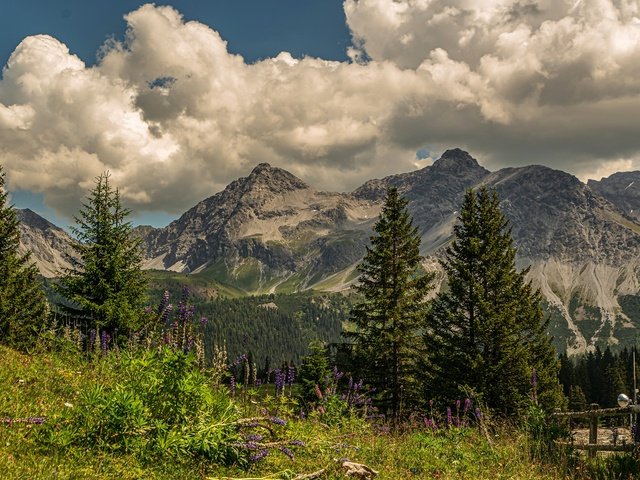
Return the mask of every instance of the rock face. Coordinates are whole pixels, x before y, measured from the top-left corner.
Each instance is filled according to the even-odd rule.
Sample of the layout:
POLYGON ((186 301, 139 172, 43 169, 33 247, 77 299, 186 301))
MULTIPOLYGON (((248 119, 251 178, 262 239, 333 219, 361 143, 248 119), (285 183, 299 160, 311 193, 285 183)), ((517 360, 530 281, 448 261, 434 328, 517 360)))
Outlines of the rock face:
POLYGON ((72 239, 66 232, 29 209, 15 209, 20 223, 19 228, 21 237, 19 249, 23 252, 31 251, 31 259, 37 266, 43 276, 49 278, 58 276, 65 268, 70 268, 74 253, 70 246, 72 239))
MULTIPOLYGON (((201 274, 250 293, 287 292, 309 289, 334 290, 348 288, 357 278, 355 267, 365 253, 372 227, 379 214, 387 186, 394 185, 410 200, 409 207, 422 238, 422 249, 428 268, 438 269, 466 190, 484 185, 497 188, 503 210, 511 223, 513 238, 519 250, 518 264, 530 268, 529 277, 543 293, 557 347, 573 353, 587 350, 595 346, 616 345, 632 342, 640 325, 640 226, 636 212, 640 212, 640 190, 634 189, 635 175, 640 189, 640 172, 620 174, 586 185, 570 174, 541 166, 502 169, 496 172, 488 171, 466 152, 455 148, 446 152, 432 165, 416 171, 368 181, 352 193, 330 193, 318 191, 290 173, 263 163, 258 165, 248 176, 234 181, 222 191, 199 203, 165 228, 137 227, 136 234, 143 238, 147 257, 146 268, 201 274)), ((37 238, 26 234, 30 250, 47 250, 37 238)), ((53 251, 62 252, 60 232, 47 237, 58 241, 53 251)), ((35 256, 64 260, 63 254, 39 254, 35 256)), ((31 231, 51 231, 52 224, 46 226, 31 231)), ((46 267, 49 275, 56 269, 46 267)))
POLYGON ((640 171, 635 171, 631 172, 621 172, 615 173, 609 177, 603 178, 599 181, 589 179, 587 184, 594 192, 608 200, 636 220, 640 220, 640 171))

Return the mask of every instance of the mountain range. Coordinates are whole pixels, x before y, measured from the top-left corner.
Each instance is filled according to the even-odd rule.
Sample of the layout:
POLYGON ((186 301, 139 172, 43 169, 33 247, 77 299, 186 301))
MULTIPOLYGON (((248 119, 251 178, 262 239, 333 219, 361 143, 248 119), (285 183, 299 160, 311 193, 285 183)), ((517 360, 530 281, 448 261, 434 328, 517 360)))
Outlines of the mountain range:
MULTIPOLYGON (((287 171, 262 162, 247 176, 230 183, 224 190, 204 200, 164 228, 137 227, 134 232, 142 238, 146 257, 145 268, 202 276, 247 294, 292 292, 306 290, 339 291, 348 289, 357 279, 356 266, 363 256, 388 186, 396 186, 409 201, 409 208, 421 236, 426 268, 442 272, 439 263, 452 232, 465 190, 483 185, 497 188, 503 210, 511 224, 520 267, 530 266, 529 277, 542 292, 550 318, 550 328, 558 348, 575 354, 598 346, 618 346, 633 343, 640 324, 640 172, 622 172, 605 179, 583 183, 571 174, 539 165, 488 171, 464 150, 450 149, 431 165, 416 171, 368 181, 351 193, 320 192, 287 171)), ((29 210, 21 211, 23 246, 30 251, 44 276, 53 276, 70 262, 69 235, 29 210)))

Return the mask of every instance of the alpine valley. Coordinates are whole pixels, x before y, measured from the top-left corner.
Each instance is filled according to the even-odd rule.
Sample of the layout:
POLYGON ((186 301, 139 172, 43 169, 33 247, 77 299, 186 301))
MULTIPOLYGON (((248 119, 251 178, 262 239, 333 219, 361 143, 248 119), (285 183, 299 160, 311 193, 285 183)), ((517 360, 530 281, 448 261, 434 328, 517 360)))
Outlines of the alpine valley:
MULTIPOLYGON (((608 178, 584 184, 568 173, 537 165, 489 172, 467 153, 459 149, 448 150, 430 166, 415 171, 369 181, 351 193, 320 192, 287 171, 263 163, 256 166, 250 174, 231 183, 222 191, 202 201, 164 228, 138 227, 134 231, 143 239, 147 269, 154 270, 151 284, 182 280, 197 287, 209 297, 303 292, 346 292, 357 279, 356 266, 363 256, 374 224, 380 212, 386 187, 393 184, 410 200, 409 207, 421 235, 426 269, 438 271, 441 285, 446 288, 439 262, 450 239, 465 189, 486 185, 496 188, 502 200, 502 209, 511 222, 512 234, 519 251, 518 263, 522 268, 530 266, 529 277, 542 292, 550 319, 550 330, 558 349, 572 354, 598 347, 632 345, 640 328, 640 172, 617 173, 608 178)), ((69 247, 69 235, 27 209, 20 212, 23 249, 30 251, 43 276, 51 277, 71 263, 73 254, 69 247)))

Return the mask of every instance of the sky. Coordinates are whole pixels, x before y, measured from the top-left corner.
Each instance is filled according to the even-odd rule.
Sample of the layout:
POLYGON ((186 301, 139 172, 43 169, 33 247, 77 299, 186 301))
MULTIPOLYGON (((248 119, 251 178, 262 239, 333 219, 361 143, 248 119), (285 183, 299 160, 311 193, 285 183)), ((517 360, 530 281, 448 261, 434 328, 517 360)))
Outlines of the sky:
POLYGON ((121 0, 101 1, 2 0, 0 7, 0 157, 15 206, 32 208, 58 224, 68 224, 97 175, 108 169, 126 204, 136 212, 135 223, 164 224, 201 200, 217 192, 262 161, 285 168, 318 189, 348 192, 368 179, 426 167, 447 148, 463 147, 490 170, 538 163, 567 171, 584 180, 640 168, 640 0, 295 0, 176 1, 166 5, 121 0))

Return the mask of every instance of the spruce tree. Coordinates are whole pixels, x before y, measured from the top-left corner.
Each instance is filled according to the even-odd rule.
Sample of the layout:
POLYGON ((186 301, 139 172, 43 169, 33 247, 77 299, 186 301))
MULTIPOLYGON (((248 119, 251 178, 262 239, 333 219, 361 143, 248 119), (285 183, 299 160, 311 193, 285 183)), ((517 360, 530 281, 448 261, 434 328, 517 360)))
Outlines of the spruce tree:
POLYGON ((131 223, 126 220, 131 211, 122 206, 118 190, 113 188, 109 181, 109 173, 104 173, 97 178, 95 187, 89 194, 72 230, 78 240, 72 245, 79 258, 70 269, 66 270, 58 286, 58 291, 68 302, 62 309, 72 317, 86 324, 87 328, 104 331, 112 336, 117 333, 122 338, 139 328, 147 283, 146 276, 141 269, 142 262, 141 241, 133 236, 131 223))
POLYGON ((454 240, 447 250, 443 266, 448 278, 448 288, 439 293, 427 318, 425 341, 428 352, 427 371, 431 374, 428 396, 438 396, 448 401, 459 398, 461 386, 465 385, 481 395, 488 407, 506 414, 515 413, 531 398, 548 409, 559 404, 563 398, 558 381, 558 362, 546 330, 547 322, 544 318, 541 306, 541 296, 525 279, 528 269, 517 271, 515 263, 516 252, 507 221, 500 210, 498 194, 483 187, 478 192, 470 190, 466 193, 457 224, 454 228, 454 240))
POLYGON ((400 196, 397 189, 392 187, 388 189, 380 218, 373 228, 375 233, 371 238, 371 245, 358 269, 361 275, 357 289, 363 300, 352 308, 351 316, 357 330, 348 334, 355 342, 356 355, 360 356, 364 380, 377 390, 381 407, 391 414, 394 420, 399 417, 402 405, 414 402, 420 383, 416 365, 421 349, 421 325, 428 306, 427 297, 432 288, 433 275, 422 272, 421 262, 422 258, 419 252, 420 237, 407 210, 408 201, 400 196))
POLYGON ((23 254, 19 253, 20 235, 18 227, 19 221, 13 206, 8 204, 8 194, 5 189, 5 176, 0 166, 0 342, 22 349, 27 348, 33 344, 42 325, 46 312, 46 300, 38 276, 38 270, 30 261, 30 253, 23 254))

